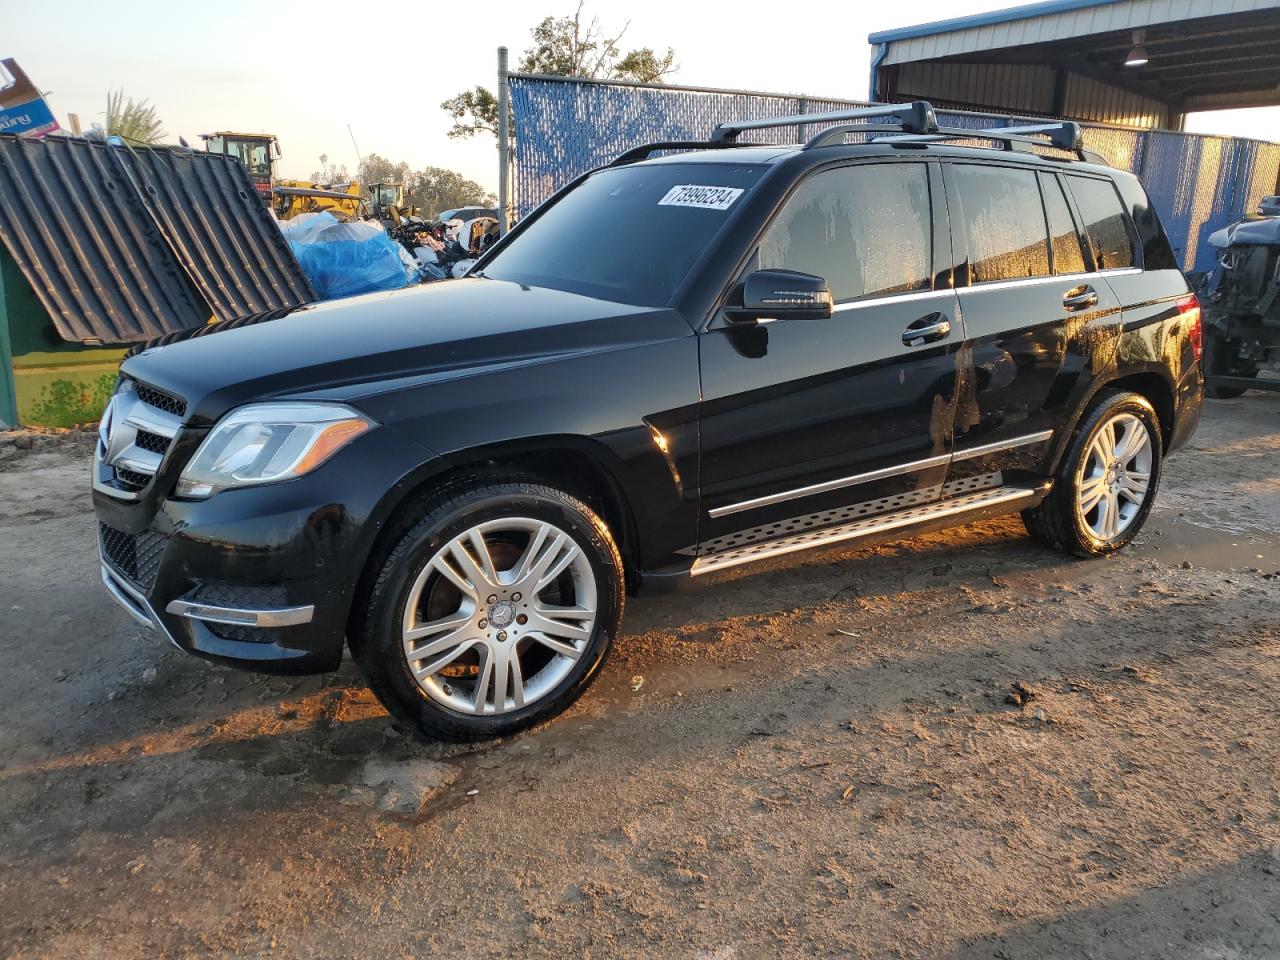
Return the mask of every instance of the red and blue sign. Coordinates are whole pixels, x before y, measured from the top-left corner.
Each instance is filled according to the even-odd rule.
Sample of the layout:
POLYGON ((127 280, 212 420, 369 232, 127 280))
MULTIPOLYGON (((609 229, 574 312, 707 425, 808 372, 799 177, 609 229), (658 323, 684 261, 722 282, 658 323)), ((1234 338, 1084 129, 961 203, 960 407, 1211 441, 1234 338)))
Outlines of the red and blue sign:
POLYGON ((0 60, 0 134, 14 134, 22 136, 41 137, 60 128, 44 98, 13 59, 0 60))

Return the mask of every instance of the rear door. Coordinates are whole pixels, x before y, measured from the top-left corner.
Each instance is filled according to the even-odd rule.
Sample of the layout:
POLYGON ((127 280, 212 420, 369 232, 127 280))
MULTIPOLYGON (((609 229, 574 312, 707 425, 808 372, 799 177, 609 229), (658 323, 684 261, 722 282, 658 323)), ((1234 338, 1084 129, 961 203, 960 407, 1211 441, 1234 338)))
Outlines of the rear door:
MULTIPOLYGON (((1121 174, 1118 183, 1106 176, 1070 173, 1063 177, 1073 199, 1085 238, 1100 271, 1122 306, 1125 329, 1132 329, 1169 318, 1172 308, 1169 302, 1189 292, 1190 288, 1178 267, 1160 224, 1136 178, 1121 174)), ((1161 361, 1164 344, 1152 343, 1150 360, 1161 361)))
POLYGON ((762 268, 784 268, 822 276, 830 283, 837 306, 828 321, 785 321, 757 326, 735 325, 718 316, 701 338, 703 397, 701 419, 702 551, 724 548, 735 531, 762 530, 784 533, 852 517, 839 511, 853 504, 858 515, 936 499, 945 475, 951 442, 956 353, 961 341, 954 292, 935 276, 934 263, 952 264, 937 164, 912 160, 865 162, 823 169, 804 178, 783 202, 743 273, 762 268), (935 330, 915 341, 907 332, 913 324, 935 330))
POLYGON ((1094 269, 1057 173, 1019 165, 954 161, 944 164, 958 266, 957 288, 971 361, 970 378, 959 393, 953 481, 985 477, 995 482, 1018 470, 1038 471, 1074 380, 1079 374, 1080 357, 1073 357, 1071 346, 1083 329, 1109 315, 1118 319, 1118 299, 1094 269))

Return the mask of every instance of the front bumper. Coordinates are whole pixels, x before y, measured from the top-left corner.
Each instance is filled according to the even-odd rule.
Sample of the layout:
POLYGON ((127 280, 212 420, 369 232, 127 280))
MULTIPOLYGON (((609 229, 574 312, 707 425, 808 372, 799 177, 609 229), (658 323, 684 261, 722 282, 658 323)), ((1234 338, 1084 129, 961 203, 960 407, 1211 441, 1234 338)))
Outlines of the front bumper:
MULTIPOLYGON (((341 661, 346 619, 345 610, 324 620, 318 619, 316 602, 296 602, 298 598, 340 592, 341 585, 325 584, 312 580, 265 588, 255 584, 242 585, 201 577, 191 578, 170 572, 168 560, 162 561, 154 584, 150 588, 132 578, 100 547, 101 578, 109 594, 139 624, 162 635, 179 649, 210 659, 268 672, 309 673, 334 670, 341 661), (289 599, 284 604, 229 604, 226 598, 244 594, 251 600, 262 600, 265 594, 289 599)), ((170 538, 165 548, 166 557, 172 550, 178 570, 190 570, 193 557, 189 544, 170 538)), ((217 549, 202 560, 218 565, 217 549)))
POLYGON ((423 453, 385 429, 372 431, 308 476, 281 483, 225 491, 205 501, 182 501, 164 496, 175 478, 172 470, 162 470, 151 490, 135 500, 125 500, 95 489, 103 583, 112 597, 138 622, 153 629, 184 651, 239 667, 274 673, 317 673, 336 669, 342 660, 351 600, 376 534, 413 467, 421 465, 423 453))

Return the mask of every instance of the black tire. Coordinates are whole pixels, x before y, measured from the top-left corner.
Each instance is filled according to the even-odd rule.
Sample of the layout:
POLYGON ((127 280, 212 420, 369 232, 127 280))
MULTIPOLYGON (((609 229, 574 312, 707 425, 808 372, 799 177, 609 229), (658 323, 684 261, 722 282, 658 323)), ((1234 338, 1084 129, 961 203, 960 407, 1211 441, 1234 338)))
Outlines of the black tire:
POLYGON ((357 599, 350 639, 352 653, 374 693, 393 716, 427 739, 470 741, 509 735, 564 711, 587 689, 602 668, 622 619, 624 604, 624 572, 620 553, 608 528, 590 507, 565 492, 539 483, 507 478, 477 478, 457 483, 418 503, 399 525, 405 531, 378 563, 357 599), (460 712, 432 699, 415 680, 403 647, 402 623, 408 601, 419 574, 442 547, 463 532, 486 521, 520 517, 546 522, 568 534, 585 556, 595 580, 597 614, 591 634, 570 672, 546 693, 522 708, 485 716, 460 712))
POLYGON ((1097 557, 1113 553, 1131 542, 1147 519, 1157 492, 1162 469, 1163 453, 1162 433, 1155 410, 1146 398, 1134 392, 1118 390, 1104 390, 1095 399, 1078 424, 1056 475, 1053 490, 1041 504, 1022 513, 1023 522, 1030 534, 1049 546, 1078 557, 1097 557), (1137 419, 1147 431, 1151 454, 1150 479, 1145 499, 1119 535, 1106 539, 1098 536, 1077 508, 1081 473, 1094 440, 1103 427, 1121 414, 1129 414, 1137 419))
POLYGON ((1222 336, 1211 328, 1206 331, 1205 372, 1210 381, 1206 386, 1206 396, 1215 399, 1234 399, 1243 395, 1248 388, 1233 386, 1213 385, 1211 378, 1217 376, 1255 377, 1259 370, 1255 364, 1236 356, 1237 343, 1222 336))

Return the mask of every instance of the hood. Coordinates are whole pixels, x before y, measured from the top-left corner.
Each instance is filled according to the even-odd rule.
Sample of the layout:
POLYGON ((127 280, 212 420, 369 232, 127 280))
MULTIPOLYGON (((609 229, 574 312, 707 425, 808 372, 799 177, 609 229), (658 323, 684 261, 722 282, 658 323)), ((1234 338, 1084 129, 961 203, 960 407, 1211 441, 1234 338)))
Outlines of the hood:
POLYGON ((1223 249, 1233 245, 1247 245, 1280 246, 1280 217, 1241 221, 1212 233, 1208 239, 1212 246, 1223 249))
POLYGON ((303 396, 347 400, 395 388, 396 381, 461 375, 481 369, 536 362, 539 358, 610 349, 636 343, 693 335, 691 327, 672 310, 624 305, 571 293, 482 278, 470 278, 304 306, 292 310, 191 330, 149 346, 123 362, 124 374, 187 399, 191 425, 210 424, 231 408, 250 402, 303 396))

